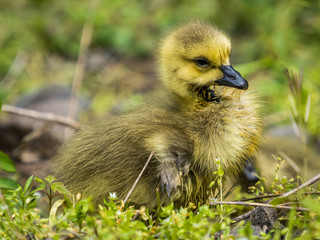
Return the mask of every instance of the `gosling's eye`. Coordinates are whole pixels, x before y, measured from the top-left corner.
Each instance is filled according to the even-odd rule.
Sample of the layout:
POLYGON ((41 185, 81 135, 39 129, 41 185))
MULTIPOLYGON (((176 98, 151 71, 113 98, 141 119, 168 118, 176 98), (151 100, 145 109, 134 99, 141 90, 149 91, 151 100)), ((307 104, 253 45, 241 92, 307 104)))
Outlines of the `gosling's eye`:
POLYGON ((194 60, 197 66, 202 68, 206 68, 210 66, 210 64, 209 60, 205 59, 207 58, 199 57, 201 58, 197 58, 194 60))

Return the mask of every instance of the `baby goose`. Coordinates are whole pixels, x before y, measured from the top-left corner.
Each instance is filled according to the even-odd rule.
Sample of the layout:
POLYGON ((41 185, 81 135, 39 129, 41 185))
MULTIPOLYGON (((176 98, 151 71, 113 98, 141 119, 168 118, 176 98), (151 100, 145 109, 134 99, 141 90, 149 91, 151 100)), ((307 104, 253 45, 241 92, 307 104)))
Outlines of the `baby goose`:
POLYGON ((161 44, 159 54, 160 77, 166 90, 166 96, 138 110, 92 123, 81 128, 70 141, 63 146, 56 158, 56 176, 74 193, 80 192, 85 196, 92 195, 95 203, 101 203, 111 192, 115 192, 119 199, 124 199, 141 171, 151 152, 155 152, 128 200, 138 206, 156 207, 158 195, 161 206, 173 201, 177 205, 185 205, 190 201, 203 203, 211 197, 214 189, 208 187, 215 177, 214 173, 217 169, 216 159, 220 159, 221 164, 227 176, 232 176, 241 170, 247 159, 254 155, 259 138, 261 126, 257 111, 258 106, 253 95, 247 89, 249 84, 229 63, 231 44, 227 35, 214 26, 199 22, 193 22, 180 27, 165 38, 161 44))

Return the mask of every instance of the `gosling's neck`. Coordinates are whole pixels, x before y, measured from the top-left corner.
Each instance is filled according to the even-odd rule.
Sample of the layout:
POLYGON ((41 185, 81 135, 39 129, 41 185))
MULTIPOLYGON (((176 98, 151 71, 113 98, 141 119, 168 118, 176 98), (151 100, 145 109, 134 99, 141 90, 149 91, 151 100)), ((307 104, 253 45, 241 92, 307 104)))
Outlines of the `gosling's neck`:
POLYGON ((166 89, 168 94, 167 98, 169 99, 170 104, 168 104, 170 108, 177 112, 197 112, 205 109, 210 106, 214 107, 218 107, 223 102, 229 99, 218 95, 214 90, 212 86, 191 86, 188 90, 188 94, 182 96, 174 91, 170 89, 166 89))

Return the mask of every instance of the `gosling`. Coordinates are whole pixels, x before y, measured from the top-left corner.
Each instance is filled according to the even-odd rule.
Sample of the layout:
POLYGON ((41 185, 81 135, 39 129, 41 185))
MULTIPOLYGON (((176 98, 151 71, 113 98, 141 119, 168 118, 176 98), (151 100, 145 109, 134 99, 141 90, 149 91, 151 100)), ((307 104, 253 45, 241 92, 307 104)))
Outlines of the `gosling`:
POLYGON ((64 144, 55 159, 56 167, 56 177, 65 184, 70 191, 75 194, 80 192, 83 196, 92 196, 95 204, 102 204, 104 199, 108 199, 109 193, 115 192, 119 200, 125 198, 142 170, 151 152, 154 154, 128 200, 137 206, 144 206, 154 208, 174 202, 175 206, 186 206, 189 202, 205 203, 213 196, 215 189, 208 186, 215 179, 218 159, 227 177, 232 177, 241 171, 247 160, 254 157, 261 133, 261 123, 258 112, 259 106, 254 95, 248 91, 248 83, 230 64, 231 43, 228 36, 216 27, 202 22, 192 22, 177 28, 162 41, 158 52, 159 74, 166 93, 160 98, 149 102, 145 106, 127 113, 97 121, 81 128, 70 141, 64 144))

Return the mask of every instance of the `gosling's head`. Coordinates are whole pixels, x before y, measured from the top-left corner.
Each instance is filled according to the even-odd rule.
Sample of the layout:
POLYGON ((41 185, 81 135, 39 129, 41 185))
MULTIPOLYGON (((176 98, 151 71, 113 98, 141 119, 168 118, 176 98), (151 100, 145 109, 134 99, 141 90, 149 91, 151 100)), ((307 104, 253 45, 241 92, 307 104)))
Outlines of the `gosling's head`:
POLYGON ((222 31, 212 25, 200 22, 193 22, 180 27, 165 38, 161 44, 159 54, 160 72, 160 76, 165 86, 170 89, 179 96, 187 100, 191 100, 197 96, 199 92, 203 92, 205 100, 211 101, 223 92, 216 91, 216 86, 223 86, 228 89, 237 89, 246 90, 248 87, 248 83, 230 64, 229 58, 231 51, 231 45, 229 37, 222 31))

